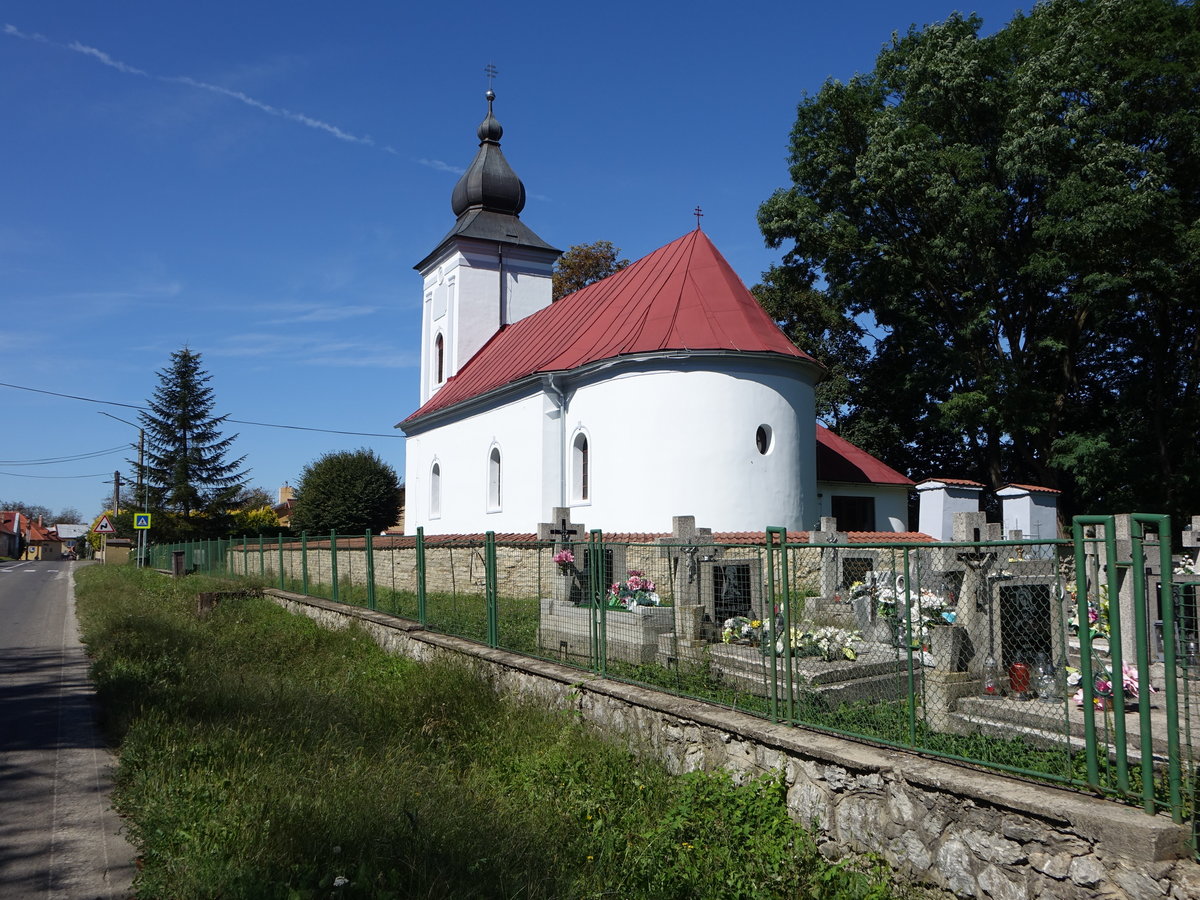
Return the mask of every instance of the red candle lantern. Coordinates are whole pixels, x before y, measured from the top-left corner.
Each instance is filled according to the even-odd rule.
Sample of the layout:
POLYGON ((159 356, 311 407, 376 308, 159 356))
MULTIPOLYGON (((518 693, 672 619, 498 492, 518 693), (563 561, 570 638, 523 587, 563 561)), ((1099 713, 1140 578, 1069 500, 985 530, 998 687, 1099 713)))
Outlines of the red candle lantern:
POLYGON ((1010 688, 1013 693, 1022 694, 1028 692, 1030 683, 1030 670, 1029 666, 1021 662, 1017 662, 1010 665, 1009 672, 1010 688))

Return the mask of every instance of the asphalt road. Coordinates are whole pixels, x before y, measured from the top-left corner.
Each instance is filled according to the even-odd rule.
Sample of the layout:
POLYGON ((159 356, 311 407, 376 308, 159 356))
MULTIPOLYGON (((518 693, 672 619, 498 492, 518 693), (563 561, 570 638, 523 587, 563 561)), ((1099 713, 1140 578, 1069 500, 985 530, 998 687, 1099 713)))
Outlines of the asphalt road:
POLYGON ((95 727, 94 694, 88 678, 88 662, 79 640, 75 616, 73 570, 87 563, 35 561, 0 564, 0 898, 40 898, 64 900, 129 898, 135 852, 121 834, 121 821, 110 808, 110 769, 114 761, 95 727))

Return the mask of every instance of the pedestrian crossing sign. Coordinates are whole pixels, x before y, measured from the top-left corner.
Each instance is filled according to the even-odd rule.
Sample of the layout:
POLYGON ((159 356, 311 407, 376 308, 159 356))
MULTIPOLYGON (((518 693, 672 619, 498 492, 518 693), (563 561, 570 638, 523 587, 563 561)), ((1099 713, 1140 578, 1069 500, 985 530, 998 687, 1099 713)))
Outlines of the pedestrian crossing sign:
POLYGON ((135 513, 133 529, 143 530, 150 529, 151 525, 151 513, 135 513))
POLYGON ((104 514, 94 526, 92 532, 98 534, 116 534, 116 529, 112 524, 107 514, 104 514))

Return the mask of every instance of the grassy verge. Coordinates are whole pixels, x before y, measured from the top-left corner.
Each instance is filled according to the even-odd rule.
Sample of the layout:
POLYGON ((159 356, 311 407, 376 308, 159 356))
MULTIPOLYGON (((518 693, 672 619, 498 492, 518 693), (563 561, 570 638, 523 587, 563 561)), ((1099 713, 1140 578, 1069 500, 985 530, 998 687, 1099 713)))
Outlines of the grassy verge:
POLYGON ((194 615, 196 592, 222 588, 220 581, 195 576, 175 581, 134 569, 91 567, 78 572, 78 606, 109 731, 121 747, 116 800, 143 859, 137 888, 142 898, 511 897, 775 897, 882 898, 896 895, 881 867, 866 861, 826 863, 809 834, 786 817, 783 785, 773 778, 737 787, 722 775, 674 776, 589 732, 574 716, 500 699, 480 674, 462 665, 420 665, 386 655, 358 630, 329 632, 254 596, 223 602, 203 621, 194 615))

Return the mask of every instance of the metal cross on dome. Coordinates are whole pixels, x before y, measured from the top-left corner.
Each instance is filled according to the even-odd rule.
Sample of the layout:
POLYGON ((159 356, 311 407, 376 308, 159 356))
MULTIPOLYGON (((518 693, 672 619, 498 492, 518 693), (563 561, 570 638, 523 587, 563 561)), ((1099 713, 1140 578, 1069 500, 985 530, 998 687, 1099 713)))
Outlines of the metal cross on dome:
POLYGON ((700 225, 700 219, 704 214, 701 208, 698 204, 692 214, 696 216, 697 222, 696 228, 699 230, 701 226, 700 225))
POLYGON ((498 72, 497 68, 494 63, 490 63, 485 66, 484 72, 488 80, 488 90, 492 90, 492 81, 497 76, 498 72))

